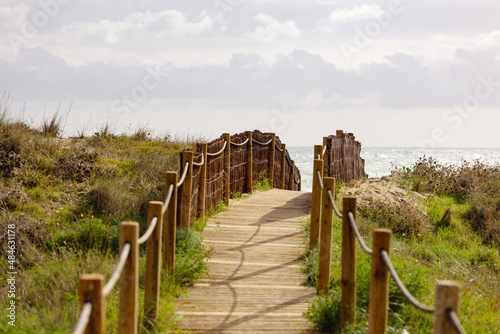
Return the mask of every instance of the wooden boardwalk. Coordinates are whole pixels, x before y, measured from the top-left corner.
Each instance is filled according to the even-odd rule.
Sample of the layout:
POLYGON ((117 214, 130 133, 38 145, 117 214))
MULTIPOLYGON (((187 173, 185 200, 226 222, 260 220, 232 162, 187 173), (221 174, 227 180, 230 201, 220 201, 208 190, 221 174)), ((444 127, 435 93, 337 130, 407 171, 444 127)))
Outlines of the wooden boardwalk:
POLYGON ((265 192, 257 192, 248 198, 231 202, 229 209, 210 219, 203 233, 205 242, 212 248, 211 257, 208 261, 209 273, 190 289, 187 298, 178 302, 178 314, 181 318, 177 327, 186 333, 315 333, 303 314, 307 310, 308 301, 316 295, 315 288, 303 286, 306 278, 301 272, 297 259, 306 247, 301 226, 303 219, 307 217, 306 211, 310 210, 311 193, 280 190, 272 190, 265 192))

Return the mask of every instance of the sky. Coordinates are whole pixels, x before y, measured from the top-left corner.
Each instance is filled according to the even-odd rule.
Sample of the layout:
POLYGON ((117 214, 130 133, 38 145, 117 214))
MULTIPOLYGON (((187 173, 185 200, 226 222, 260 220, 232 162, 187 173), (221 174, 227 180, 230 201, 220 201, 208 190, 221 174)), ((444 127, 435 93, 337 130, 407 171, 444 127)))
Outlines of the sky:
POLYGON ((209 141, 225 132, 234 133, 256 129, 276 133, 287 146, 310 146, 322 143, 322 139, 339 129, 354 133, 363 146, 376 147, 500 147, 500 0, 391 0, 387 1, 329 0, 316 1, 274 0, 44 0, 35 1, 0 0, 0 91, 10 95, 12 113, 37 123, 57 110, 67 113, 64 136, 68 136, 83 132, 90 136, 109 122, 116 132, 133 131, 142 125, 151 128, 156 135, 168 134, 175 137, 195 136, 209 141))

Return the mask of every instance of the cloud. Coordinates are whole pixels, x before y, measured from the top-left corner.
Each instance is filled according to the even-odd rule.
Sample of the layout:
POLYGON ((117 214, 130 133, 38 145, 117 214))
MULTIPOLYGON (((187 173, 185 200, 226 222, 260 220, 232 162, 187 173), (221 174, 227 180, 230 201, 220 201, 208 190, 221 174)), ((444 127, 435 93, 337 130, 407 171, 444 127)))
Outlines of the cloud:
POLYGON ((183 36, 189 36, 206 34, 214 30, 217 24, 216 20, 210 16, 205 12, 200 13, 196 21, 190 22, 182 12, 175 10, 163 10, 156 12, 149 11, 143 12, 138 12, 127 16, 120 20, 113 21, 109 20, 101 20, 97 22, 92 22, 84 21, 74 22, 64 27, 67 32, 73 32, 79 35, 95 36, 99 36, 109 43, 116 43, 133 35, 151 34, 157 37, 164 35, 183 36))
POLYGON ((342 8, 334 10, 328 17, 329 21, 333 23, 344 23, 348 21, 363 21, 380 18, 384 15, 384 11, 376 4, 369 5, 365 4, 359 6, 355 5, 351 8, 342 8))
POLYGON ((261 23, 256 27, 255 31, 251 33, 247 33, 246 36, 258 40, 265 41, 269 42, 274 40, 279 37, 300 37, 301 32, 293 20, 288 20, 284 22, 280 22, 268 14, 260 13, 254 17, 255 20, 261 23))

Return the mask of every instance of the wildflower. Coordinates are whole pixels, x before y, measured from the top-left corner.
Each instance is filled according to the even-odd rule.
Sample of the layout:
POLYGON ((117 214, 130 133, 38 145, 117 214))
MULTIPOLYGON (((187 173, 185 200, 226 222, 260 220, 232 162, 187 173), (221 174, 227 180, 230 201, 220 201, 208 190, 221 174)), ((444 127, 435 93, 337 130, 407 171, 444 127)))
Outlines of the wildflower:
POLYGON ((420 232, 418 235, 419 236, 421 236, 420 232))
POLYGON ((59 214, 59 210, 56 210, 56 214, 59 214))
POLYGON ((93 220, 94 216, 94 215, 92 215, 91 217, 93 220))
POLYGON ((82 219, 84 216, 82 213, 81 215, 82 219))
POLYGON ((405 233, 401 234, 404 236, 405 236, 405 233))

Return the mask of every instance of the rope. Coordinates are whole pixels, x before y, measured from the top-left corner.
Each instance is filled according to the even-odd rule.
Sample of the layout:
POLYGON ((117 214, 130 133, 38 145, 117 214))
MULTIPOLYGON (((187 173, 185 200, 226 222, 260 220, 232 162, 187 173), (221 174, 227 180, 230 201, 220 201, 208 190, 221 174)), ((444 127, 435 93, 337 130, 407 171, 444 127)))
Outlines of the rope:
POLYGON ((237 144, 238 143, 231 142, 231 145, 238 146, 242 146, 246 144, 248 144, 246 143, 250 140, 249 139, 248 137, 244 142, 237 144))
POLYGON ((127 259, 130 252, 131 246, 129 242, 128 242, 126 243, 125 243, 121 253, 119 261, 115 270, 109 280, 104 287, 102 292, 104 297, 106 297, 112 290, 118 281, 118 280, 125 265, 125 263, 127 259))
POLYGON ((350 211, 347 212, 347 217, 351 227, 357 239, 360 246, 363 250, 366 253, 371 255, 373 252, 364 242, 360 234, 355 221, 353 213, 350 211))
POLYGON ((421 304, 415 297, 411 295, 411 294, 404 285, 400 279, 391 262, 388 254, 385 249, 381 249, 380 252, 382 259, 396 284, 407 300, 414 306, 418 309, 424 312, 429 313, 434 313, 434 308, 421 304))
POLYGON ((201 154, 201 162, 197 163, 193 162, 193 165, 196 166, 203 166, 204 162, 204 156, 205 155, 201 154))
POLYGON ((327 147, 326 143, 323 148, 322 156, 323 154, 323 157, 325 153, 327 148, 327 147))
POLYGON ((83 306, 77 323, 73 332, 73 334, 83 334, 90 320, 90 318, 92 310, 92 306, 91 302, 86 302, 83 306))
POLYGON ((461 324, 457 314, 454 310, 450 309, 448 309, 446 310, 448 318, 456 332, 456 333, 461 334, 466 334, 466 333, 461 324))
POLYGON ((253 139, 252 138, 253 142, 254 142, 260 145, 265 146, 271 143, 272 141, 272 139, 271 139, 267 142, 266 143, 262 143, 253 139))
POLYGON ((180 187, 183 183, 187 174, 188 169, 189 165, 189 163, 190 162, 186 161, 182 177, 181 178, 177 184, 177 187, 180 187))
POLYGON ((321 191, 323 191, 323 181, 319 170, 316 170, 317 175, 319 182, 319 186, 320 184, 321 191))
POLYGON ((295 177, 295 173, 294 175, 294 181, 296 184, 300 184, 300 179, 297 181, 295 177))
POLYGON ((343 218, 343 216, 337 208, 334 201, 333 196, 333 195, 330 189, 329 188, 327 193, 330 203, 332 206, 334 210, 336 215, 340 218, 343 218))
POLYGON ((283 152, 283 148, 279 148, 277 144, 278 143, 275 143, 275 147, 279 150, 277 151, 283 152))
POLYGON ((158 221, 158 217, 156 216, 154 216, 147 230, 144 235, 137 240, 138 244, 141 245, 147 241, 151 236, 153 232, 156 227, 158 221))
POLYGON ((293 165, 291 161, 288 156, 289 155, 286 155, 286 159, 288 162, 291 167, 293 165))
POLYGON ((222 153, 222 151, 223 153, 227 145, 227 143, 225 140, 224 145, 221 149, 221 150, 215 153, 207 153, 207 156, 216 156, 222 153))
POLYGON ((174 187, 173 183, 172 185, 171 183, 168 190, 167 196, 162 208, 162 214, 164 215, 166 213, 169 203, 171 199, 174 187))

